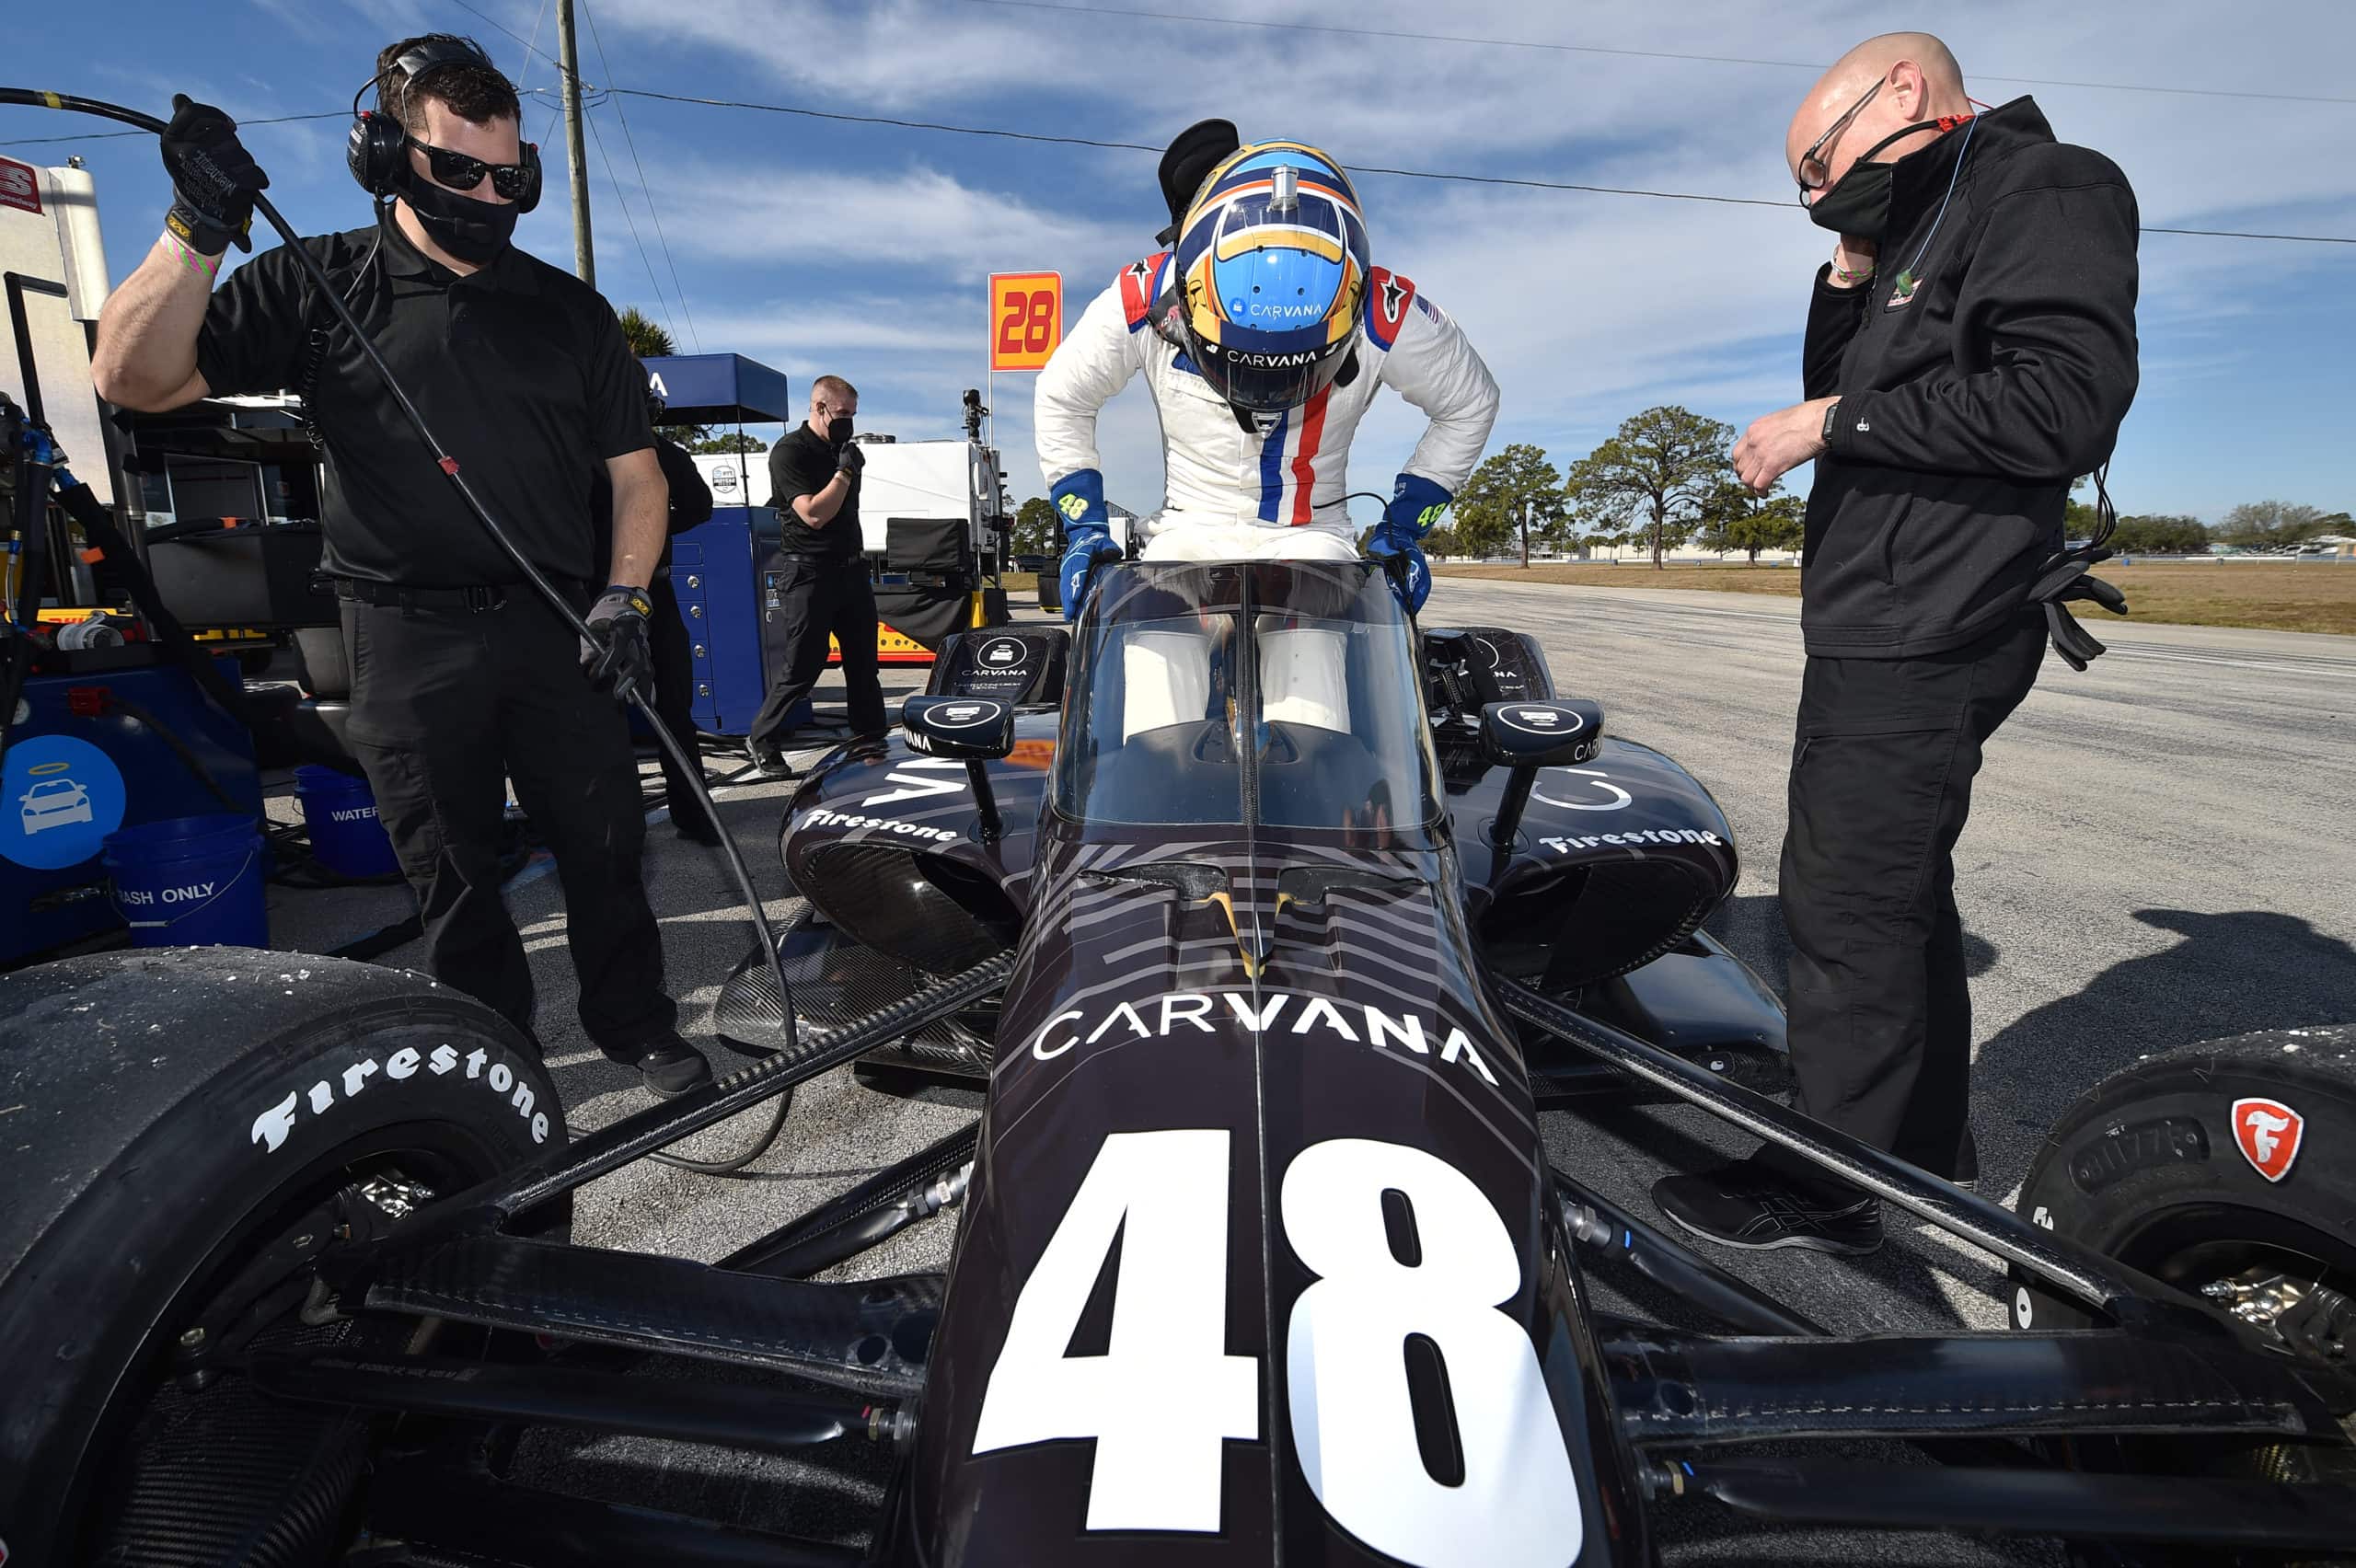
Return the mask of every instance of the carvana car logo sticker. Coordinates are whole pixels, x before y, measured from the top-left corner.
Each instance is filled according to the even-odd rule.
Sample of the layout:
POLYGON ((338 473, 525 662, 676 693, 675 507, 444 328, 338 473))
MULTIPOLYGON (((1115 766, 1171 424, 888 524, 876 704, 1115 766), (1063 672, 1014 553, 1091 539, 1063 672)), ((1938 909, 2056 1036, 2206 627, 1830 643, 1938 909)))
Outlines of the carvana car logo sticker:
POLYGON ((2279 1182, 2287 1175, 2299 1152, 2305 1121, 2301 1114, 2280 1101, 2265 1098, 2243 1098, 2232 1102, 2232 1122, 2235 1142, 2253 1168, 2269 1182, 2279 1182))
POLYGON ((1510 728, 1534 734, 1567 736, 1577 733, 1584 726, 1584 717, 1573 709, 1550 706, 1529 705, 1505 708, 1499 710, 1499 719, 1510 728))
POLYGON ((122 824, 127 791, 115 762, 98 747, 72 736, 38 735, 12 743, 0 767, 0 857, 34 870, 53 870, 76 865, 98 855, 106 836, 122 824))

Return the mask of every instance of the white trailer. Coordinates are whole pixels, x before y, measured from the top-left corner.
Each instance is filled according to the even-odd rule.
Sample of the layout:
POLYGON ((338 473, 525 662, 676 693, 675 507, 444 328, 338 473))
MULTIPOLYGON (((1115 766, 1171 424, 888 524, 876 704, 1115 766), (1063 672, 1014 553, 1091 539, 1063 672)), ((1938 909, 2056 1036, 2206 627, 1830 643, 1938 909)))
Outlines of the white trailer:
MULTIPOLYGON (((992 450, 968 439, 918 441, 860 441, 865 461, 859 505, 863 551, 879 555, 885 552, 888 524, 894 518, 960 522, 966 526, 976 561, 991 562, 993 545, 987 521, 996 513, 996 466, 992 450)), ((772 497, 767 454, 698 455, 694 460, 713 492, 715 506, 764 505, 772 497)))

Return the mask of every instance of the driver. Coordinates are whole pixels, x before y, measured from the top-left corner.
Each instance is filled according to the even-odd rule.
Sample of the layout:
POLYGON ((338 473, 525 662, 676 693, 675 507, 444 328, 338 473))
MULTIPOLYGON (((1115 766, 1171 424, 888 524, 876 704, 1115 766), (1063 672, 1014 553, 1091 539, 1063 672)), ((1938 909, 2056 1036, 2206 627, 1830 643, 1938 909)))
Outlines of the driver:
MULTIPOLYGON (((1412 615, 1429 593, 1429 574, 1419 545, 1479 459, 1499 405, 1497 384, 1456 324, 1406 279, 1369 264, 1367 230, 1350 178, 1317 147, 1280 140, 1241 146, 1230 123, 1200 122, 1173 143, 1161 167, 1176 247, 1133 263, 1091 304, 1039 376, 1034 432, 1050 498, 1068 536, 1059 571, 1066 617, 1078 618, 1094 569, 1121 556, 1110 536, 1096 436, 1098 410, 1142 371, 1163 430, 1167 504, 1149 524, 1144 560, 1357 559, 1357 532, 1345 513, 1346 459, 1352 432, 1380 387, 1388 384, 1431 418, 1366 547, 1369 557, 1405 559, 1392 587, 1412 615)), ((1338 638, 1304 628, 1261 633, 1266 716, 1348 730, 1338 638)), ((1124 648, 1134 734, 1149 690, 1168 694, 1169 721, 1203 716, 1184 709, 1207 686, 1207 640, 1153 633, 1124 648)))

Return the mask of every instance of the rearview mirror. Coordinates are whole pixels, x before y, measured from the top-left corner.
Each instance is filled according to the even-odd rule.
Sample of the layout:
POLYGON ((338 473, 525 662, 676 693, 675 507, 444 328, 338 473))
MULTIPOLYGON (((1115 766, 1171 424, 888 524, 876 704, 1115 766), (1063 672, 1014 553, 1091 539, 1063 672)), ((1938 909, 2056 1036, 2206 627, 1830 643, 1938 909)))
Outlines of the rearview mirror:
POLYGON ((1513 767, 1576 766, 1591 760, 1600 746, 1605 718, 1600 704, 1585 698, 1556 701, 1492 702, 1481 709, 1480 737, 1484 756, 1493 764, 1513 767))
POLYGON ((924 755, 952 760, 987 760, 1006 757, 1014 746, 1014 704, 998 698, 922 695, 907 698, 902 710, 902 724, 909 747, 924 755))
POLYGON ((1556 701, 1491 702, 1482 707, 1479 731, 1482 753, 1489 762, 1511 767, 1497 815, 1489 828, 1489 842, 1500 850, 1511 847, 1539 767, 1578 765, 1591 760, 1599 752, 1605 721, 1601 705, 1585 698, 1556 701))

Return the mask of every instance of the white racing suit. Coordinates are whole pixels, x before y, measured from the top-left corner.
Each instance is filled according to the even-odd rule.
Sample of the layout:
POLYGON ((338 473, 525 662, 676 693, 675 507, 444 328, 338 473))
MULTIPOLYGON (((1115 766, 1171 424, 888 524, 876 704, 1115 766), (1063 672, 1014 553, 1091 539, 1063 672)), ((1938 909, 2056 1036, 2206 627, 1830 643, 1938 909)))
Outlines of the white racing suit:
MULTIPOLYGON (((1353 364, 1300 407, 1253 418, 1251 430, 1150 322, 1172 259, 1166 251, 1134 263, 1092 301, 1041 373, 1035 394, 1034 435, 1051 500, 1068 522, 1100 522, 1104 514, 1096 430, 1098 411, 1142 371, 1162 427, 1166 505, 1149 523, 1141 559, 1149 560, 1357 559, 1358 533, 1346 514, 1348 447, 1360 417, 1386 384, 1431 418, 1403 470, 1454 496, 1479 460, 1499 406, 1497 384, 1458 325, 1401 276, 1371 268, 1353 364)), ((1265 717, 1348 730, 1341 640, 1333 631, 1264 631, 1260 639, 1265 717)), ((1202 716, 1197 698, 1208 690, 1208 650, 1200 638, 1149 633, 1124 648, 1128 734, 1149 727, 1157 710, 1172 721, 1202 716)))

